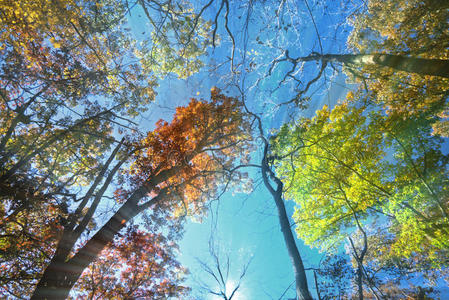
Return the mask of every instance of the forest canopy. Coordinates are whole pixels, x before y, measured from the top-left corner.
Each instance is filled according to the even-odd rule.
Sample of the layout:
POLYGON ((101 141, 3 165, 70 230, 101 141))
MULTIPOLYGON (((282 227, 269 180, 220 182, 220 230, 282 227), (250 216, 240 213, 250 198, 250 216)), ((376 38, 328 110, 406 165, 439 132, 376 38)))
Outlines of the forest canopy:
POLYGON ((19 1, 3 0, 0 7, 0 297, 11 299, 291 299, 403 299, 435 299, 448 296, 449 272, 449 4, 444 1, 371 0, 367 1, 285 0, 250 1, 120 0, 41 0, 19 1), (187 248, 194 245, 196 255, 207 249, 205 257, 189 258, 187 248), (201 222, 202 236, 189 237, 189 230, 201 222), (246 250, 254 259, 240 262, 246 250))

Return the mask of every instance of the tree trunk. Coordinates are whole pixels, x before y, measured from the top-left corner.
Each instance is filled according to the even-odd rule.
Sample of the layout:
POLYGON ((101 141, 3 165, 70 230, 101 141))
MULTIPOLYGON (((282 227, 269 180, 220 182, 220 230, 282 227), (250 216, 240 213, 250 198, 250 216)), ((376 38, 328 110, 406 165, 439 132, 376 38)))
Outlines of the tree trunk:
POLYGON ((70 246, 64 244, 65 240, 62 239, 54 256, 50 263, 47 267, 36 288, 31 298, 32 300, 53 299, 66 299, 74 285, 81 275, 85 268, 96 259, 98 255, 108 243, 112 241, 115 235, 126 225, 127 221, 131 219, 139 212, 138 207, 134 202, 129 202, 122 206, 96 234, 71 258, 67 260, 66 249, 70 246))
MULTIPOLYGON (((127 222, 133 218, 143 210, 149 207, 159 201, 166 195, 164 189, 159 192, 155 197, 143 204, 139 205, 139 201, 148 195, 149 191, 160 183, 165 181, 178 172, 181 166, 176 166, 166 170, 162 171, 137 189, 133 193, 122 206, 94 236, 71 258, 68 257, 79 237, 78 228, 68 227, 64 233, 59 243, 52 259, 43 274, 33 293, 32 300, 43 299, 64 299, 68 297, 70 291, 85 269, 93 262, 108 243, 112 242, 114 237, 120 230, 126 226, 127 222)), ((83 227, 81 223, 79 226, 83 227)))
POLYGON ((433 59, 410 57, 398 55, 384 54, 357 54, 353 55, 349 54, 339 55, 331 55, 321 55, 322 59, 326 61, 338 61, 345 64, 366 65, 378 65, 416 74, 422 75, 441 76, 439 77, 449 78, 449 60, 433 59))
POLYGON ((303 263, 299 252, 296 245, 294 237, 291 230, 290 223, 288 218, 283 200, 281 196, 282 192, 280 191, 274 198, 278 211, 278 215, 281 228, 287 248, 290 257, 294 267, 295 278, 296 282, 296 290, 299 300, 307 300, 312 299, 308 289, 307 278, 305 272, 303 263))
POLYGON ((304 266, 293 235, 292 233, 290 224, 282 197, 283 189, 283 184, 274 174, 269 167, 267 161, 268 143, 265 145, 264 156, 262 163, 262 174, 265 185, 272 195, 276 205, 281 229, 289 255, 293 265, 295 277, 297 297, 301 300, 312 300, 308 287, 306 274, 304 268, 304 266), (268 177, 269 176, 276 182, 277 186, 275 191, 269 182, 268 177))
POLYGON ((449 60, 437 59, 432 59, 413 57, 398 55, 376 53, 374 54, 312 54, 308 56, 295 58, 290 57, 288 51, 285 52, 286 58, 277 61, 286 60, 294 64, 299 62, 316 61, 322 61, 323 63, 334 62, 339 62, 346 65, 354 65, 358 66, 369 65, 383 66, 411 73, 415 73, 421 75, 428 75, 449 78, 449 60))
POLYGON ((359 300, 363 300, 364 299, 363 290, 363 266, 361 263, 357 262, 358 267, 357 270, 357 280, 358 294, 358 298, 359 300))

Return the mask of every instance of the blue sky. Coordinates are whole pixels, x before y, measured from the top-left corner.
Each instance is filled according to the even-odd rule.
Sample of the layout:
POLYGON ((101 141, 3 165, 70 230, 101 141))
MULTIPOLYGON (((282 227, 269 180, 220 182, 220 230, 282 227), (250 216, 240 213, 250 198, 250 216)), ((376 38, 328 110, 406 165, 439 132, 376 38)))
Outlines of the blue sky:
MULTIPOLYGON (((211 258, 208 252, 208 243, 210 235, 213 234, 218 245, 228 251, 231 259, 231 282, 238 280, 242 267, 252 258, 248 273, 242 282, 242 299, 278 299, 294 280, 292 267, 280 229, 275 205, 266 188, 262 185, 249 195, 227 195, 218 202, 213 202, 212 211, 202 224, 189 222, 186 227, 185 235, 181 245, 181 254, 180 259, 183 264, 188 267, 195 276, 203 276, 213 287, 213 282, 206 272, 202 271, 195 259, 197 257, 207 260, 212 264, 211 258), (217 230, 213 229, 216 220, 217 230)), ((306 266, 316 266, 320 257, 317 252, 311 250, 298 241, 298 245, 306 266)), ((291 288, 285 296, 294 297, 295 291, 291 288)), ((289 208, 289 215, 292 215, 292 202, 290 202, 289 208)))

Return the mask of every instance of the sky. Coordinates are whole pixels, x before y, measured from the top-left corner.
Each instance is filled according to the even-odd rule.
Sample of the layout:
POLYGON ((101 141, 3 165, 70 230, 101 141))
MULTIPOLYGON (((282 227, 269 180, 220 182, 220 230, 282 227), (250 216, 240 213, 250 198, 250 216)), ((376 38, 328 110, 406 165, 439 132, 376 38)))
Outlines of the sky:
MULTIPOLYGON (((254 181, 254 191, 249 194, 233 194, 231 190, 218 200, 211 203, 209 213, 201 221, 187 220, 183 239, 180 243, 178 260, 191 271, 186 284, 194 288, 194 298, 220 299, 199 289, 199 282, 203 282, 212 289, 217 288, 211 276, 201 269, 198 259, 213 266, 209 248, 209 242, 211 235, 222 256, 229 255, 230 261, 230 271, 227 283, 229 291, 238 283, 242 268, 251 261, 247 272, 234 299, 287 299, 295 297, 293 268, 281 233, 275 205, 272 198, 261 181, 261 173, 254 168, 247 170, 254 181)), ((268 63, 281 54, 276 48, 289 46, 296 55, 307 55, 318 47, 315 28, 311 24, 309 17, 304 11, 304 2, 287 1, 285 9, 297 10, 297 17, 303 17, 296 24, 297 32, 287 32, 281 36, 270 35, 269 31, 261 31, 268 26, 272 26, 276 21, 262 17, 272 13, 272 7, 259 7, 253 11, 248 34, 254 41, 254 35, 259 35, 261 40, 269 41, 269 45, 253 44, 245 44, 245 32, 242 32, 245 8, 231 3, 230 16, 230 29, 234 33, 237 42, 236 61, 246 60, 244 64, 254 63, 258 68, 252 72, 238 75, 232 80, 226 75, 229 71, 229 63, 212 74, 205 70, 185 80, 169 79, 161 81, 156 100, 148 112, 143 115, 139 121, 141 126, 150 128, 160 118, 170 120, 176 106, 185 105, 190 97, 209 98, 211 87, 216 86, 234 95, 239 95, 229 84, 234 83, 247 88, 247 105, 255 112, 261 114, 266 132, 278 127, 291 117, 291 112, 296 110, 289 107, 278 107, 274 104, 290 99, 293 91, 291 81, 276 89, 290 65, 281 63, 274 71, 272 76, 265 78, 256 85, 256 81, 267 74, 268 63)), ((345 93, 344 77, 328 78, 324 94, 322 86, 316 85, 317 92, 311 93, 313 98, 312 105, 303 114, 309 116, 322 105, 335 103, 339 97, 345 93)), ((223 41, 217 48, 209 50, 206 63, 216 64, 230 56, 230 45, 221 20, 217 31, 223 41)), ((297 239, 297 244, 306 268, 318 266, 321 256, 316 249, 311 249, 297 239)), ((133 13, 130 24, 137 38, 145 21, 143 14, 133 13)), ((315 22, 324 24, 322 28, 335 21, 332 16, 322 13, 315 22)), ((344 46, 323 41, 322 46, 332 51, 344 46)), ((213 6, 205 12, 204 17, 213 19, 218 8, 213 6)), ((307 271, 310 291, 315 296, 312 273, 307 271)), ((253 163, 260 163, 261 146, 253 155, 253 163)), ((286 201, 289 217, 293 214, 294 201, 286 201)), ((315 66, 302 80, 311 80, 315 66)), ((329 32, 321 32, 320 35, 327 36, 329 32)), ((201 6, 196 2, 196 9, 201 6)), ((331 11, 332 7, 325 9, 331 11)))
MULTIPOLYGON (((208 243, 211 233, 215 237, 217 244, 230 252, 231 270, 230 281, 236 281, 240 275, 242 267, 251 259, 251 263, 247 274, 242 281, 242 299, 278 299, 290 285, 294 279, 292 266, 288 255, 280 229, 275 206, 265 187, 261 185, 251 195, 227 195, 212 205, 212 213, 209 213, 209 217, 200 224, 191 222, 187 224, 184 238, 180 246, 181 253, 180 261, 191 270, 192 274, 201 274, 205 277, 209 276, 202 270, 195 260, 196 257, 208 260, 212 263, 208 250, 208 243), (216 221, 216 230, 213 228, 216 221)), ((306 266, 316 266, 320 257, 318 253, 304 246, 301 242, 297 240, 299 249, 306 266)), ((285 296, 294 297, 295 291, 291 288, 285 296)), ((292 215, 292 202, 288 206, 288 214, 292 215)))

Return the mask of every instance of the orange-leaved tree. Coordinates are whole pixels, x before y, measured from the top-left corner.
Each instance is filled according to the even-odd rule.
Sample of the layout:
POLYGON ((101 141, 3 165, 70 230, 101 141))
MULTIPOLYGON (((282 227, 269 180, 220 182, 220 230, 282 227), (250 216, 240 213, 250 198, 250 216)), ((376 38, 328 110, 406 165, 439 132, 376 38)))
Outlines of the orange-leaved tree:
MULTIPOLYGON (((68 214, 62 235, 52 258, 35 289, 32 299, 53 298, 65 298, 84 270, 97 258, 99 254, 130 221, 139 214, 148 215, 172 212, 171 218, 176 214, 191 214, 201 211, 206 201, 218 195, 221 186, 225 187, 230 183, 241 179, 242 174, 238 173, 239 158, 245 155, 250 149, 249 143, 244 142, 250 138, 249 125, 241 111, 241 104, 238 99, 221 94, 217 88, 212 88, 211 101, 192 99, 188 106, 178 108, 172 122, 159 121, 155 129, 142 138, 133 136, 119 143, 104 166, 104 172, 99 174, 74 211, 68 214), (121 205, 94 235, 89 236, 83 245, 79 245, 95 215, 106 191, 119 171, 121 188, 116 191, 115 198, 121 205), (117 161, 115 166, 110 168, 113 160, 117 161), (120 147, 126 149, 120 152, 120 147)), ((158 222, 153 222, 152 226, 159 226, 158 222)), ((164 222, 163 218, 155 219, 164 222)))

